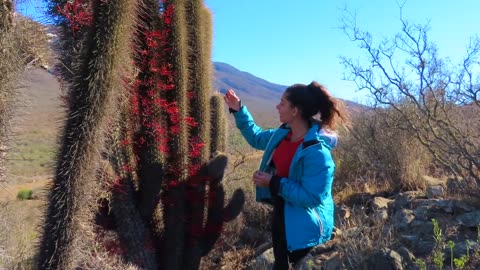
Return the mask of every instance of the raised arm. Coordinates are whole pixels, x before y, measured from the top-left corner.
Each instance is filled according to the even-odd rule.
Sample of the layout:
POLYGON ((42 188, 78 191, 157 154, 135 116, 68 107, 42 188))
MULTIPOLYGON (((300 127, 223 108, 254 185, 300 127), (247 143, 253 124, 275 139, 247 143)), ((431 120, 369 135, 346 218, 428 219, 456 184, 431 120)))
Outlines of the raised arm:
POLYGON ((235 118, 236 126, 240 129, 241 133, 248 143, 253 147, 259 150, 265 150, 269 141, 271 137, 274 133, 274 129, 264 130, 255 124, 254 120, 252 116, 245 106, 242 106, 240 100, 236 94, 231 88, 226 93, 224 97, 226 103, 229 108, 230 112, 232 112, 235 118))

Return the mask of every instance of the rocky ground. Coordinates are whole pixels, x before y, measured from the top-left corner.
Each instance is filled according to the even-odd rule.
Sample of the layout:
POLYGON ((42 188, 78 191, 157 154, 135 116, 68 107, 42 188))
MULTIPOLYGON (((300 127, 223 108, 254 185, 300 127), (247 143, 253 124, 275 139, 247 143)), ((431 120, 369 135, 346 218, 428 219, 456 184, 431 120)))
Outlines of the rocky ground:
MULTIPOLYGON (((356 204, 352 206, 337 206, 336 213, 336 225, 334 238, 330 241, 313 249, 309 256, 299 265, 294 269, 319 269, 332 270, 349 269, 382 270, 421 269, 418 262, 422 260, 431 269, 440 269, 439 262, 433 262, 437 250, 441 250, 439 254, 443 254, 443 260, 444 269, 451 269, 452 262, 455 269, 462 269, 460 259, 463 255, 466 261, 464 269, 480 269, 478 258, 480 248, 478 227, 480 223, 480 210, 474 202, 470 201, 446 197, 447 185, 434 185, 428 187, 426 191, 416 191, 406 192, 386 197, 377 196, 373 194, 361 194, 357 196, 356 204), (434 222, 438 222, 440 231, 434 232, 434 222), (451 251, 448 240, 455 244, 451 251), (451 253, 457 261, 451 260, 451 253)), ((249 269, 271 269, 273 262, 273 252, 270 245, 267 243, 257 249, 259 255, 250 264, 249 269)))

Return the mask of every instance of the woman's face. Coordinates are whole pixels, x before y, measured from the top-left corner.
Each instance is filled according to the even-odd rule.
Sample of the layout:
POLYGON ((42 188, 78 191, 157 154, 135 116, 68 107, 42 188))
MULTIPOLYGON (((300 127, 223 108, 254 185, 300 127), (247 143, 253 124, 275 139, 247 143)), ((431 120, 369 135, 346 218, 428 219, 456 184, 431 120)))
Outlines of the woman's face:
POLYGON ((279 115, 279 119, 282 123, 286 123, 288 124, 292 122, 296 115, 298 111, 295 107, 293 107, 291 103, 287 100, 286 95, 286 93, 284 93, 281 98, 280 102, 276 107, 278 111, 279 115))

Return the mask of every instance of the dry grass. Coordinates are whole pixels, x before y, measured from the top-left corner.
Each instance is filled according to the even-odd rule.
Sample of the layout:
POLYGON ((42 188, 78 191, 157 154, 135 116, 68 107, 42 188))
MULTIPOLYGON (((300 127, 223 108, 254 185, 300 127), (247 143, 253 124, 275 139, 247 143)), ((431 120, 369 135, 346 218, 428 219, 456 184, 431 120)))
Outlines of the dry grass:
POLYGON ((384 186, 391 188, 391 191, 425 189, 425 184, 421 180, 421 176, 427 173, 432 160, 426 149, 415 139, 406 132, 398 129, 393 126, 388 126, 379 115, 367 112, 368 113, 360 114, 353 120, 353 126, 351 132, 341 137, 339 146, 334 151, 335 159, 337 164, 336 179, 336 186, 342 189, 347 187, 354 183, 370 181, 370 179, 374 179, 376 183, 383 183, 384 186))
POLYGON ((358 208, 354 208, 352 211, 352 215, 347 222, 341 223, 339 228, 343 234, 334 240, 337 242, 337 249, 344 262, 344 266, 348 269, 359 269, 364 259, 375 251, 385 247, 389 247, 394 244, 393 231, 390 226, 384 226, 384 224, 376 224, 372 226, 364 212, 364 209, 358 208))
POLYGON ((0 236, 0 269, 33 269, 34 249, 38 235, 36 228, 40 223, 43 206, 43 202, 36 200, 31 200, 27 201, 16 201, 2 202, 2 207, 0 207, 0 236))

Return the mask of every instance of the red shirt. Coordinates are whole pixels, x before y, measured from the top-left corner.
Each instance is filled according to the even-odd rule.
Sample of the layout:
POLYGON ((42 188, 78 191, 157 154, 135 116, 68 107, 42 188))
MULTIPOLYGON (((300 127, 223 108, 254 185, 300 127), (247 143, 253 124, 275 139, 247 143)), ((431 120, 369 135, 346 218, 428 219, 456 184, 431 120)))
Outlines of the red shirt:
POLYGON ((287 134, 284 140, 282 140, 275 150, 272 158, 276 169, 276 174, 280 177, 288 177, 290 165, 292 161, 294 155, 296 151, 299 146, 303 141, 303 139, 295 142, 290 141, 292 134, 291 132, 287 134))

